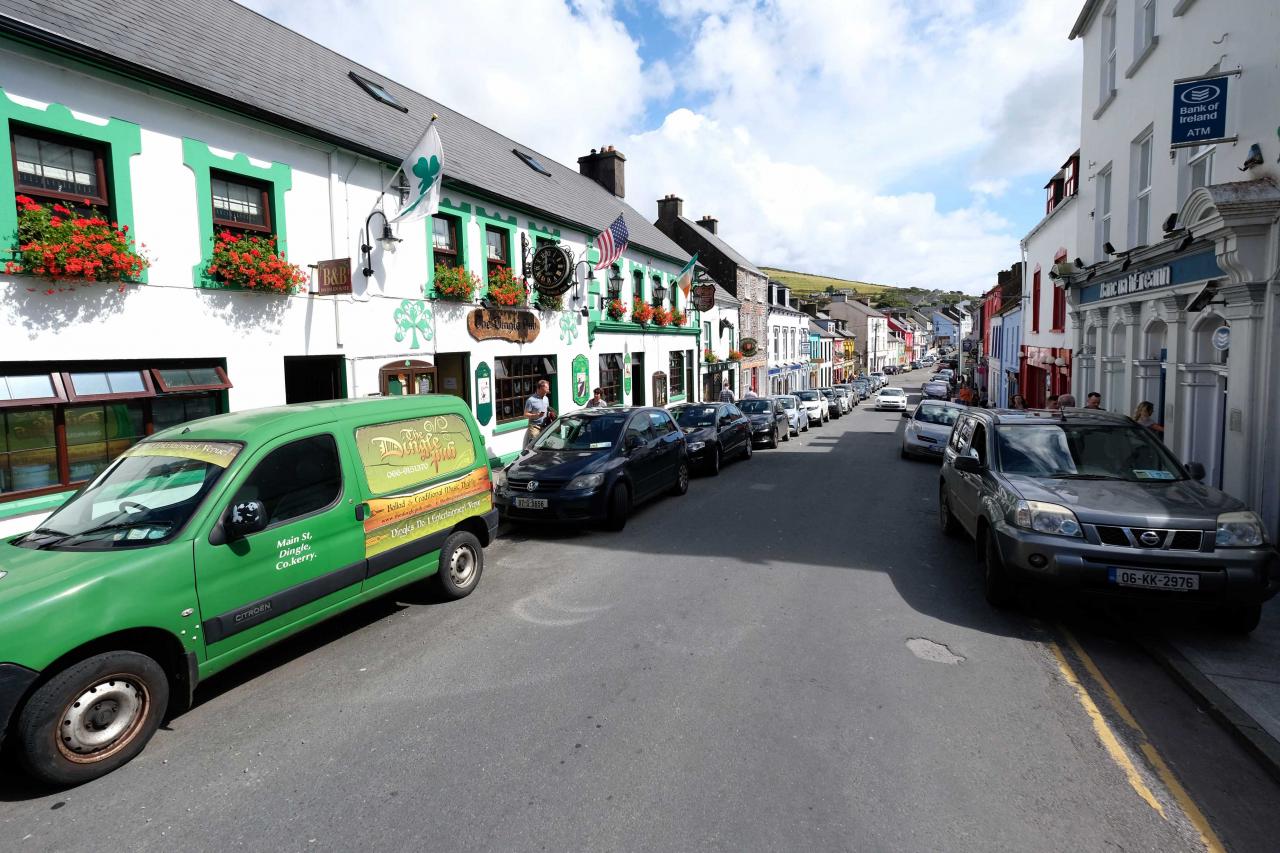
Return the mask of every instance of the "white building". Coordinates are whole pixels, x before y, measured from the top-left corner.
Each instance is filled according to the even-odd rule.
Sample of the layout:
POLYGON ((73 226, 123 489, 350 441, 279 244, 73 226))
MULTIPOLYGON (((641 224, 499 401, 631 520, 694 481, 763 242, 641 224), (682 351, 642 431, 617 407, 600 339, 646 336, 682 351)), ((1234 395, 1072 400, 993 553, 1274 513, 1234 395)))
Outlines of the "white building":
POLYGON ((1209 482, 1248 502, 1261 513, 1273 536, 1280 532, 1280 444, 1274 440, 1280 417, 1280 367, 1274 342, 1280 335, 1276 272, 1280 265, 1280 194, 1275 99, 1280 89, 1280 4, 1198 0, 1088 0, 1069 35, 1083 39, 1084 68, 1080 194, 1075 213, 1085 269, 1071 276, 1069 299, 1077 331, 1074 386, 1077 398, 1098 389, 1106 408, 1128 413, 1141 401, 1152 401, 1166 441, 1183 459, 1204 464, 1209 482))
POLYGON ((809 315, 800 310, 792 301, 789 288, 770 279, 768 288, 767 336, 769 342, 768 359, 769 394, 785 394, 808 387, 809 361, 803 352, 803 345, 809 334, 809 315))
POLYGON ((848 329, 858 337, 858 355, 862 368, 867 372, 881 371, 890 361, 890 352, 888 321, 884 314, 852 296, 848 290, 831 294, 831 300, 825 310, 833 318, 845 321, 848 329))
POLYGON ((31 274, 0 275, 0 437, 0 532, 27 527, 144 434, 206 414, 295 401, 427 392, 454 393, 470 403, 497 464, 515 457, 524 436, 523 402, 540 378, 551 381, 553 408, 564 411, 584 403, 599 385, 617 402, 661 404, 694 395, 703 318, 663 327, 632 323, 632 298, 688 312, 674 279, 690 256, 622 200, 625 157, 609 148, 580 158, 578 173, 409 89, 404 88, 228 0, 152 4, 143 24, 120 5, 102 0, 68 0, 53 8, 32 1, 7 4, 2 32, 23 31, 22 39, 0 35, 0 106, 14 171, 0 171, 0 234, 15 233, 17 193, 51 204, 88 198, 144 245, 152 263, 139 282, 53 284, 31 274), (208 268, 218 230, 275 236, 282 252, 304 271, 327 259, 353 280, 350 294, 279 293, 227 288, 208 268), (437 218, 392 230, 394 254, 382 247, 383 211, 394 218, 400 197, 382 190, 435 113, 445 152, 443 198, 437 218), (529 274, 529 255, 545 243, 570 251, 570 287, 560 307, 481 310, 487 277, 501 268, 529 274), (621 213, 631 231, 630 245, 619 265, 587 278, 593 238, 621 213), (436 269, 458 267, 479 279, 474 296, 458 302, 437 298, 436 269), (253 74, 220 74, 217 69, 243 66, 245 44, 252 44, 253 74), (613 286, 627 313, 616 321, 606 311, 613 286))

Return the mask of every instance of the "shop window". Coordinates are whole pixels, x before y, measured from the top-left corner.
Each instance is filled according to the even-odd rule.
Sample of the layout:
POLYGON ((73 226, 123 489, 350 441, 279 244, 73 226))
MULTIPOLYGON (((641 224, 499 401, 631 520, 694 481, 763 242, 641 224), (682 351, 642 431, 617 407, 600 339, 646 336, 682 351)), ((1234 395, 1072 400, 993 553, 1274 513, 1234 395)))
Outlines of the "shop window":
POLYGON ((268 184, 228 173, 211 171, 210 177, 213 223, 217 231, 229 231, 234 234, 248 236, 262 236, 274 234, 270 205, 271 192, 268 184))
POLYGON ((212 367, 178 368, 162 368, 151 371, 161 392, 195 391, 204 390, 227 390, 231 385, 223 368, 212 365, 212 367))
POLYGON ((545 380, 554 384, 555 368, 555 356, 513 356, 495 358, 496 399, 497 423, 501 424, 523 419, 525 402, 535 392, 538 381, 545 380))
POLYGON ((151 402, 152 430, 158 431, 190 421, 212 416, 219 413, 218 397, 211 393, 155 397, 151 402))
POLYGON ((674 351, 669 354, 669 391, 672 396, 685 394, 685 364, 687 356, 684 351, 674 351))
POLYGON ((434 258, 435 264, 456 267, 460 266, 459 220, 455 217, 441 214, 436 214, 432 220, 432 235, 434 258))
POLYGON ((145 396, 152 396, 154 392, 151 381, 146 371, 137 370, 112 371, 77 372, 64 373, 63 377, 69 400, 76 402, 83 401, 145 396))
POLYGON ((499 268, 510 266, 509 234, 507 230, 494 226, 486 226, 486 281, 499 268))
POLYGON ((26 406, 65 401, 66 399, 62 384, 61 376, 57 374, 37 374, 33 375, 18 375, 0 376, 0 407, 26 406))
POLYGON ((610 405, 622 405, 622 387, 624 367, 622 354, 600 354, 599 359, 600 384, 603 399, 610 405))
POLYGON ((16 193, 30 196, 38 202, 63 204, 87 214, 91 206, 107 213, 111 207, 108 188, 105 146, 79 138, 23 127, 12 131, 11 136, 16 193))

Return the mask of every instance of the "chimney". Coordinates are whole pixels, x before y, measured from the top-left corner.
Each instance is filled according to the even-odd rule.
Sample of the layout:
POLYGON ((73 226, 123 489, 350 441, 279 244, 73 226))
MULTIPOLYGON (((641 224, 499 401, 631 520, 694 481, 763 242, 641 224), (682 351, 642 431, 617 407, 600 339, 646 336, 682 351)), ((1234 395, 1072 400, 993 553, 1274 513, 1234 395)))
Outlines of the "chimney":
POLYGON ((713 235, 717 234, 718 220, 708 215, 705 215, 696 223, 700 226, 713 235))
POLYGON ((808 314, 810 316, 816 318, 817 312, 817 307, 816 303, 806 302, 800 305, 801 310, 808 314))
POLYGON ((658 219, 665 222, 674 220, 682 216, 683 200, 674 194, 668 194, 658 201, 658 219))
POLYGON ((837 292, 830 295, 830 302, 835 303, 844 303, 848 302, 848 292, 837 292))
POLYGON ((580 173, 598 183, 614 195, 620 198, 625 197, 625 156, 612 146, 604 146, 598 151, 593 148, 589 154, 578 158, 580 173))

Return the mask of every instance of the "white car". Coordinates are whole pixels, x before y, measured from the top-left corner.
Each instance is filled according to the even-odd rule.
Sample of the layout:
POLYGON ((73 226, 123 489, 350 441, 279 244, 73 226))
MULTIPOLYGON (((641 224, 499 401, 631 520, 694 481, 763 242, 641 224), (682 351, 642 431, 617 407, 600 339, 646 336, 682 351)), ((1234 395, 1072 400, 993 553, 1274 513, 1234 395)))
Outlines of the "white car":
POLYGON ((778 395, 778 399, 786 410, 791 433, 798 436, 801 432, 809 430, 809 417, 807 408, 793 395, 778 395))
POLYGON ((885 386, 887 382, 886 376, 881 372, 871 372, 869 375, 874 387, 878 389, 885 386))
POLYGON ((795 392, 794 395, 807 412, 811 426, 820 426, 830 420, 829 404, 826 399, 818 390, 801 390, 795 392))
POLYGON ((875 409, 879 411, 884 410, 893 410, 906 411, 907 405, 907 397, 904 389, 897 387, 885 387, 879 391, 874 399, 875 409))

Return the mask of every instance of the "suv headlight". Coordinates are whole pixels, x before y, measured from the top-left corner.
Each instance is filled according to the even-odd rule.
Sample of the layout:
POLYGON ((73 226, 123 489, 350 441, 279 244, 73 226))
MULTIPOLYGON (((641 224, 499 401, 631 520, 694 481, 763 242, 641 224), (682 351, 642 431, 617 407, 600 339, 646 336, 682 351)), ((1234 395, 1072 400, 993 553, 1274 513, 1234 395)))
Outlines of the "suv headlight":
POLYGON ((1235 547, 1258 547, 1267 543, 1266 535, 1259 517, 1250 510, 1220 514, 1217 519, 1215 542, 1216 547, 1230 548, 1235 547))
POLYGON ((702 450, 706 445, 705 441, 694 441, 688 443, 687 448, 689 452, 696 452, 702 450))
POLYGON ((1073 511, 1066 507, 1055 504, 1037 501, 1020 501, 1015 505, 1014 522, 1016 526, 1040 533, 1076 537, 1082 536, 1082 529, 1073 511))
POLYGON ((602 473, 577 475, 566 487, 569 490, 580 490, 585 491, 597 489, 603 484, 605 475, 602 473))

